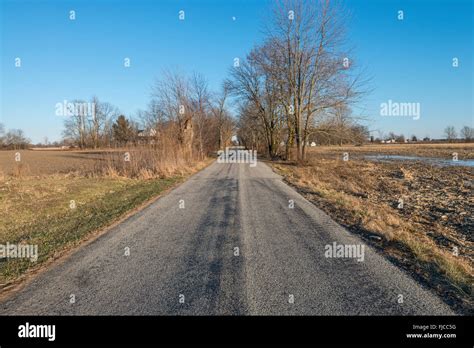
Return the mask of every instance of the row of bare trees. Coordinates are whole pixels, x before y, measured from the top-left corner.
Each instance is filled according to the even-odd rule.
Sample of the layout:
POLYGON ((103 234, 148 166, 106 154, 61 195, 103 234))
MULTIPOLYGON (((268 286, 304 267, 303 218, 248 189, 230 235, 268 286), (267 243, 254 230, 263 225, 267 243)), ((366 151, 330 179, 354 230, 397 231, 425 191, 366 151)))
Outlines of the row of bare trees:
POLYGON ((155 81, 152 90, 152 97, 148 110, 139 112, 139 118, 145 129, 155 131, 156 140, 165 139, 165 134, 169 134, 176 138, 178 145, 184 148, 189 153, 197 153, 201 159, 208 154, 230 144, 235 127, 235 123, 228 109, 229 88, 224 83, 219 92, 212 92, 205 77, 198 73, 194 73, 190 76, 186 76, 174 71, 166 71, 162 78, 155 81))
POLYGON ((345 10, 335 3, 325 0, 277 0, 273 9, 273 13, 265 31, 266 35, 263 44, 254 47, 244 60, 232 69, 229 84, 232 93, 240 98, 239 139, 247 147, 262 147, 272 157, 282 156, 289 160, 291 156, 291 149, 295 146, 297 160, 304 160, 308 143, 317 137, 335 140, 341 143, 353 138, 355 134, 365 136, 366 130, 356 125, 350 115, 350 105, 360 96, 362 83, 358 75, 353 73, 354 63, 351 59, 345 43, 345 10), (281 151, 281 143, 286 144, 281 151))
POLYGON ((22 149, 27 148, 30 143, 30 141, 24 134, 23 130, 19 129, 12 129, 6 130, 3 124, 0 123, 0 149, 22 149))
MULTIPOLYGON (((463 126, 460 131, 460 135, 461 139, 463 139, 468 142, 472 141, 474 138, 474 128, 467 126, 463 126)), ((454 142, 458 137, 457 131, 456 130, 454 126, 447 126, 444 131, 446 138, 449 142, 454 142)))
POLYGON ((108 103, 100 101, 96 96, 88 103, 93 106, 95 112, 91 115, 87 112, 89 108, 77 108, 76 105, 85 105, 85 101, 75 101, 69 104, 75 107, 65 119, 63 136, 80 148, 92 148, 146 144, 159 147, 166 143, 183 149, 186 154, 196 154, 202 159, 208 154, 230 144, 232 135, 235 130, 235 123, 228 109, 229 88, 224 84, 219 92, 215 93, 210 90, 207 81, 203 75, 195 73, 190 76, 186 76, 175 71, 166 71, 160 80, 156 80, 152 88, 150 102, 146 110, 139 110, 134 117, 126 117, 119 112, 118 108, 108 103))
POLYGON ((112 126, 119 115, 118 108, 109 103, 100 101, 97 97, 93 97, 89 102, 82 100, 76 100, 66 105, 69 112, 65 118, 63 134, 64 138, 71 144, 81 148, 97 148, 106 146, 110 146, 114 143, 113 130, 112 126), (76 107, 89 104, 91 108, 76 107))
MULTIPOLYGON (((212 93, 205 78, 199 74, 188 76, 174 72, 166 72, 161 79, 156 81, 152 89, 152 97, 147 109, 139 111, 135 120, 145 131, 146 139, 151 139, 155 145, 170 137, 188 153, 197 153, 201 158, 210 152, 229 144, 235 127, 227 107, 229 96, 236 97, 239 113, 237 131, 239 142, 247 147, 265 151, 271 158, 280 157, 290 159, 295 147, 297 160, 305 160, 307 144, 314 141, 322 144, 331 143, 362 142, 368 137, 367 129, 357 124, 352 115, 351 106, 361 94, 362 82, 354 69, 354 63, 345 42, 345 10, 333 1, 325 0, 279 0, 274 4, 272 17, 267 25, 263 42, 252 49, 245 59, 238 60, 218 93, 212 93)), ((110 120, 116 109, 95 99, 96 115, 92 120, 79 116, 73 117, 66 122, 66 134, 74 138, 80 147, 97 147, 110 144, 119 140, 110 120)), ((137 124, 135 135, 139 135, 137 124)), ((133 126, 135 121, 129 120, 133 126)))

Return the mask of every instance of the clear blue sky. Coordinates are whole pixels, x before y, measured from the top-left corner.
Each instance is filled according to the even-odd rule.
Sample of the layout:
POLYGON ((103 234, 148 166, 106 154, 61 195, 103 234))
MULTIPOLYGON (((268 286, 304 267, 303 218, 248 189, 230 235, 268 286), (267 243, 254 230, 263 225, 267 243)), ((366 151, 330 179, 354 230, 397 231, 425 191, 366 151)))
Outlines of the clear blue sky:
MULTIPOLYGON (((51 142, 61 138, 63 118, 55 115, 55 104, 64 100, 88 99, 94 95, 119 107, 124 114, 133 115, 137 109, 145 109, 150 97, 150 86, 163 70, 169 68, 185 72, 199 71, 209 79, 211 88, 217 88, 226 76, 234 57, 243 57, 261 38, 262 23, 268 15, 271 1, 259 0, 131 0, 21 1, 1 0, 0 24, 1 31, 0 120, 7 128, 21 128, 33 142, 40 142, 46 135, 51 142), (131 58, 131 68, 123 68, 124 57, 131 58), (69 21, 69 10, 76 10, 76 21, 69 21), (185 21, 178 21, 178 10, 185 10, 185 21), (23 67, 15 68, 15 57, 21 57, 23 67)), ((445 126, 453 125, 458 129, 464 125, 473 126, 473 2, 469 0, 379 0, 349 0, 345 6, 353 13, 348 28, 348 40, 354 48, 355 58, 372 78, 370 85, 372 91, 354 110, 371 118, 370 128, 410 135, 442 137, 445 126), (407 117, 383 117, 379 115, 380 103, 390 100, 421 103, 421 118, 417 121, 407 117), (405 20, 398 21, 396 12, 404 10, 405 20), (459 58, 459 68, 451 66, 453 57, 459 58)))

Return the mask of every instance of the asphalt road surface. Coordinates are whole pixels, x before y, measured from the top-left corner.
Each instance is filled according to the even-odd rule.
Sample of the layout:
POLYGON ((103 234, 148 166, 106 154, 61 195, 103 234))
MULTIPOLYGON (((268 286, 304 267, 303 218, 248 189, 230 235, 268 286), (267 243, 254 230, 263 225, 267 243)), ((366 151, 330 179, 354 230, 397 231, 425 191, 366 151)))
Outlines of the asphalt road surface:
POLYGON ((77 315, 333 315, 442 315, 454 314, 437 296, 424 288, 369 247, 365 246, 364 261, 349 257, 330 258, 325 256, 326 245, 362 245, 362 241, 345 230, 287 185, 262 162, 253 168, 248 164, 224 164, 216 162, 146 208, 38 276, 22 289, 0 304, 0 314, 77 315), (290 208, 290 200, 294 200, 294 208, 290 208))

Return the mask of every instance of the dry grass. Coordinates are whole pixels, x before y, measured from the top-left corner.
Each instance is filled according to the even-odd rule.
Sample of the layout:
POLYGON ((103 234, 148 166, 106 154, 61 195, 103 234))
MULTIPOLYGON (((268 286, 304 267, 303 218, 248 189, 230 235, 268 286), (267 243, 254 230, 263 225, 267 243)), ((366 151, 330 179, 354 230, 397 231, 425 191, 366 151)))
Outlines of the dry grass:
POLYGON ((0 151, 0 178, 5 176, 18 178, 25 177, 37 177, 49 175, 74 173, 79 176, 122 177, 144 179, 163 178, 175 175, 184 175, 197 163, 202 161, 186 154, 180 147, 169 147, 165 149, 159 149, 148 147, 130 147, 118 149, 69 151, 36 150, 0 151), (21 161, 15 161, 15 156, 19 152, 21 161), (128 154, 128 162, 124 155, 128 154))
POLYGON ((193 167, 196 161, 177 150, 174 152, 168 152, 160 151, 150 148, 133 148, 119 151, 109 152, 102 154, 100 161, 97 161, 94 171, 96 174, 114 177, 123 177, 144 179, 159 178, 163 178, 175 175, 183 175, 187 173, 189 168, 193 167))
POLYGON ((474 159, 474 143, 459 143, 419 144, 414 143, 410 144, 398 144, 368 144, 361 146, 346 145, 344 146, 329 146, 309 148, 308 152, 310 156, 313 154, 317 154, 329 156, 336 154, 340 154, 344 152, 348 152, 352 155, 373 154, 382 154, 405 155, 440 158, 447 159, 452 159, 453 153, 457 153, 460 160, 465 160, 474 159))
POLYGON ((130 148, 109 151, 20 151, 22 161, 15 161, 15 151, 0 152, 0 216, 0 244, 17 244, 24 243, 38 245, 39 258, 37 262, 33 263, 25 259, 0 259, 0 288, 13 281, 31 268, 35 268, 71 246, 79 243, 91 233, 112 223, 131 210, 207 165, 210 161, 206 159, 201 161, 186 156, 176 148, 167 152, 149 148, 130 148), (125 161, 124 153, 129 153, 129 161, 125 161), (75 202, 76 207, 71 209, 71 201, 75 202))
MULTIPOLYGON (((455 309, 464 313, 473 312, 472 292, 474 256, 474 243, 472 234, 473 222, 472 213, 473 209, 472 188, 468 183, 473 181, 474 176, 471 168, 463 167, 434 167, 417 163, 379 163, 366 161, 359 157, 353 157, 347 162, 341 160, 342 156, 334 156, 335 152, 363 153, 360 147, 348 147, 343 149, 331 147, 332 148, 319 148, 312 152, 308 164, 298 166, 292 163, 279 163, 272 165, 290 183, 297 187, 311 201, 331 215, 335 220, 363 238, 383 253, 392 261, 435 290, 455 309), (398 206, 400 197, 405 202, 402 210, 398 206), (459 255, 455 256, 453 252, 455 246, 459 249, 459 255)), ((401 151, 392 154, 408 154, 406 144, 401 151)), ((452 151, 446 145, 441 151, 452 151)))

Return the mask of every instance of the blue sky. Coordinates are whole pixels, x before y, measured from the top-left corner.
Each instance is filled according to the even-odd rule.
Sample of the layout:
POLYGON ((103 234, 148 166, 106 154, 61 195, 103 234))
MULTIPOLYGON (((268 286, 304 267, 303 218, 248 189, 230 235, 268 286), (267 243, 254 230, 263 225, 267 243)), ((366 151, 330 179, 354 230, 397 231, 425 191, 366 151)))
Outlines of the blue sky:
MULTIPOLYGON (((8 128, 21 128, 33 142, 40 142, 46 135, 51 142, 61 138, 63 118, 55 115, 55 104, 64 100, 88 99, 94 95, 119 107, 124 114, 132 115, 139 109, 145 109, 150 97, 150 88, 155 78, 159 78, 164 69, 176 69, 184 73, 199 72, 207 76, 211 88, 216 89, 227 75, 234 57, 244 57, 253 45, 261 41, 261 28, 268 15, 271 1, 259 0, 133 0, 22 1, 0 0, 1 59, 0 64, 0 121, 8 128), (131 68, 125 68, 122 63, 126 57, 131 59, 131 68), (76 10, 76 21, 69 20, 69 10, 76 10), (22 68, 15 68, 15 57, 21 57, 22 68), (185 10, 185 21, 178 20, 179 10, 185 10)), ((453 125, 458 129, 465 125, 473 126, 473 6, 471 0, 378 0, 347 0, 346 5, 353 15, 348 25, 348 41, 354 48, 354 57, 371 78, 370 87, 372 91, 353 110, 370 118, 369 129, 422 136, 442 137, 445 126, 453 125), (380 104, 389 100, 401 102, 420 102, 422 115, 418 121, 408 117, 380 117, 380 104), (404 21, 397 20, 397 10, 404 10, 404 21), (459 68, 452 68, 452 57, 459 58, 459 68)))

